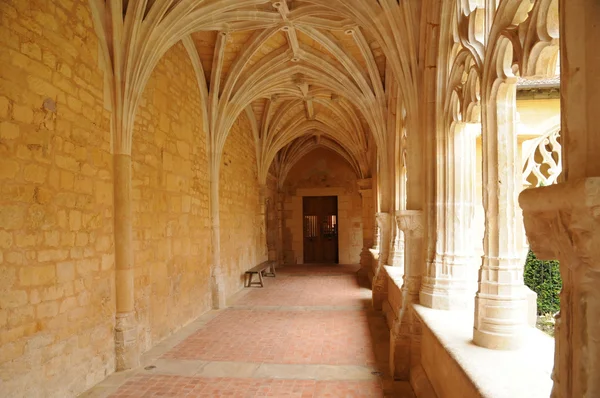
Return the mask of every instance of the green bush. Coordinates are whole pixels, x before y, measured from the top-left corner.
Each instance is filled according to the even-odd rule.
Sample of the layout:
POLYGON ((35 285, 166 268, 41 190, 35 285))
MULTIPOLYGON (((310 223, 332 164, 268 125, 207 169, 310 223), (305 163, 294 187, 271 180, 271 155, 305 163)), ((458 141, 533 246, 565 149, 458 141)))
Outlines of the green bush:
POLYGON ((559 312, 560 307, 560 300, 559 296, 562 285, 562 280, 560 274, 558 261, 546 261, 538 260, 532 251, 529 251, 524 270, 524 282, 529 288, 537 293, 537 310, 539 315, 559 312))

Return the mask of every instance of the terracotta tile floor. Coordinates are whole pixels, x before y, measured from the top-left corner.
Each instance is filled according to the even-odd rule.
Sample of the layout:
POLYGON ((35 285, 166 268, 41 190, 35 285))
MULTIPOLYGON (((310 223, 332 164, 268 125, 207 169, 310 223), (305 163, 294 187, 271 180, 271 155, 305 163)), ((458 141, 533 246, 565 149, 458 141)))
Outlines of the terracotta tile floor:
POLYGON ((370 293, 367 289, 361 290, 354 275, 329 276, 280 277, 294 274, 281 272, 275 283, 273 278, 265 278, 266 289, 254 288, 235 304, 247 306, 359 306, 366 307, 370 306, 370 293))
POLYGON ((361 311, 300 311, 246 310, 228 309, 197 332, 166 354, 164 358, 177 359, 198 359, 216 361, 231 361, 306 364, 347 364, 370 365, 375 363, 367 318, 361 311))
POLYGON ((378 381, 342 381, 292 380, 259 379, 247 378, 206 378, 156 375, 158 376, 138 376, 126 382, 112 397, 116 398, 137 397, 236 397, 242 398, 251 397, 295 397, 299 398, 318 397, 362 397, 366 398, 382 397, 383 391, 378 381))
POLYGON ((139 369, 112 375, 82 396, 87 398, 164 397, 363 397, 367 398, 400 397, 415 398, 405 382, 400 389, 387 375, 387 357, 389 350, 389 336, 383 315, 370 309, 370 290, 358 286, 356 273, 358 266, 330 265, 324 266, 304 265, 279 269, 277 278, 266 278, 265 288, 246 288, 233 297, 228 309, 209 312, 144 355, 139 369))

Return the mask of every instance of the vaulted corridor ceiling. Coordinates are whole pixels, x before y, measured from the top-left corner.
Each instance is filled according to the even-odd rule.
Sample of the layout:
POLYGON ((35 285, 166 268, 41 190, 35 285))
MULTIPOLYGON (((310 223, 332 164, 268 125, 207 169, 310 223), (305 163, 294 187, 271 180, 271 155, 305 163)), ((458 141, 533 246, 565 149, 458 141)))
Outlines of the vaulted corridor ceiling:
MULTIPOLYGON (((175 42, 182 40, 193 62, 203 100, 204 123, 218 157, 232 125, 242 112, 250 118, 257 146, 260 179, 264 180, 275 158, 277 167, 291 167, 298 155, 318 145, 334 149, 350 163, 360 178, 370 176, 373 150, 376 146, 385 147, 390 114, 400 114, 397 98, 401 94, 415 102, 416 72, 416 52, 420 6, 418 1, 403 2, 400 8, 394 0, 378 2, 350 1, 269 1, 261 0, 197 2, 193 1, 105 2, 94 0, 95 12, 97 20, 104 20, 102 36, 107 37, 105 55, 113 65, 118 91, 114 93, 115 104, 126 103, 115 128, 123 151, 127 151, 131 140, 128 131, 135 116, 135 108, 146 81, 156 62, 175 42), (121 7, 126 18, 120 22, 121 10, 115 7, 121 7)), ((406 100, 402 106, 409 109, 410 105, 406 100)))

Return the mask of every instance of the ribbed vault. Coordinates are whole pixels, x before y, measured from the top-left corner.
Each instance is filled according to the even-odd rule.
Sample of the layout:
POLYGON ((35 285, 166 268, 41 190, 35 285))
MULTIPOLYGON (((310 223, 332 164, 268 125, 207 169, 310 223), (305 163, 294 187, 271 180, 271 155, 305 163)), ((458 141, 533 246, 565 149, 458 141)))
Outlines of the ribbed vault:
MULTIPOLYGON (((112 73, 115 149, 116 153, 130 153, 131 129, 139 99, 149 76, 161 56, 178 41, 183 41, 193 63, 202 97, 204 129, 209 138, 213 170, 218 170, 222 150, 230 128, 241 113, 245 112, 251 121, 259 163, 259 177, 264 184, 271 163, 282 148, 311 147, 310 140, 297 140, 305 135, 336 149, 352 164, 360 177, 369 176, 371 147, 386 148, 389 137, 387 119, 391 91, 397 97, 416 99, 416 50, 419 2, 340 0, 105 0, 91 0, 99 36, 105 38, 103 51, 112 73), (399 88, 386 90, 386 73, 393 73, 399 88)), ((404 100, 404 106, 409 112, 417 109, 415 105, 404 100)), ((277 161, 284 161, 288 156, 281 155, 277 161)))

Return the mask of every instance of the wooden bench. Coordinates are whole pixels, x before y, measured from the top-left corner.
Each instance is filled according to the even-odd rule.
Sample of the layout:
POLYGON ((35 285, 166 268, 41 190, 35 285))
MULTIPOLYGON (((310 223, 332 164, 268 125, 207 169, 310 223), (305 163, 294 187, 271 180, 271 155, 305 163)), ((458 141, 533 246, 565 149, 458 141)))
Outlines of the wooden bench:
POLYGON ((265 261, 250 269, 245 272, 245 275, 248 275, 247 282, 245 280, 245 287, 250 287, 256 285, 264 288, 263 276, 269 276, 276 277, 275 265, 275 261, 265 261), (257 274, 259 278, 258 282, 252 282, 254 274, 257 274))

